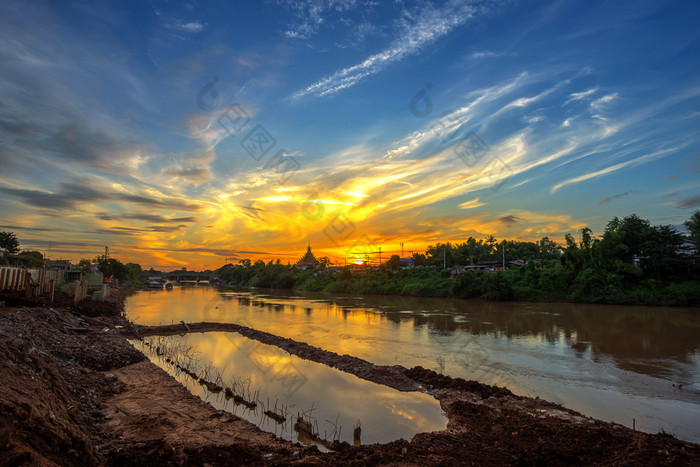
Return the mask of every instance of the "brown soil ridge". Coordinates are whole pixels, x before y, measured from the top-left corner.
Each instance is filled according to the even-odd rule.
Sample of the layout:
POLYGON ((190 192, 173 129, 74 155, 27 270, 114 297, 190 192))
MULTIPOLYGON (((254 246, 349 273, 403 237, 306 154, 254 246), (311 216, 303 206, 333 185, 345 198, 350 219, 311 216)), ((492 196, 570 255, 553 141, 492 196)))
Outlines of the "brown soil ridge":
MULTIPOLYGON (((190 332, 234 332, 266 344, 276 346, 303 359, 321 363, 369 381, 388 386, 401 391, 421 391, 432 395, 439 400, 449 419, 448 430, 429 434, 423 433, 414 437, 414 441, 427 436, 426 441, 445 438, 451 442, 481 449, 485 447, 474 445, 474 439, 481 440, 483 431, 487 431, 495 447, 501 450, 513 450, 512 458, 522 462, 524 458, 515 454, 518 450, 517 443, 527 440, 541 447, 534 450, 526 449, 527 456, 534 455, 536 464, 550 464, 551 451, 557 451, 554 463, 593 464, 608 462, 611 448, 614 459, 624 446, 638 464, 648 452, 639 458, 635 457, 636 450, 627 446, 633 439, 641 450, 643 440, 649 437, 659 436, 669 440, 676 440, 668 434, 655 435, 637 432, 618 424, 599 421, 558 405, 536 398, 517 396, 505 388, 443 375, 419 366, 408 369, 400 365, 380 366, 350 355, 342 355, 304 343, 234 323, 199 322, 157 326, 134 326, 124 331, 140 337, 176 335, 183 335, 190 332), (545 447, 542 437, 552 437, 558 447, 545 447), (505 443, 499 439, 504 433, 516 438, 515 442, 505 443), (580 439, 592 438, 586 447, 580 446, 580 439), (595 450, 599 458, 590 458, 590 450, 595 450), (464 438, 468 433, 470 438, 468 442, 464 438)), ((358 449, 344 443, 336 444, 336 453, 329 453, 326 457, 334 457, 358 449)), ((673 463, 683 462, 686 447, 698 445, 681 442, 680 455, 673 456, 673 463)), ((392 460, 403 463, 408 459, 402 454, 407 447, 402 445, 400 458, 392 460)), ((382 446, 387 448, 398 443, 412 444, 402 440, 382 446)), ((382 455, 370 462, 382 463, 386 460, 382 455)), ((437 460, 428 455, 424 460, 437 460)), ((654 463, 668 461, 657 459, 654 463)), ((493 453, 489 457, 500 457, 493 453)))
POLYGON ((336 452, 325 453, 280 439, 227 412, 220 411, 193 395, 126 341, 126 336, 134 331, 120 314, 120 303, 106 304, 87 301, 76 306, 66 301, 51 305, 10 297, 9 306, 0 309, 0 465, 259 465, 263 464, 344 465, 535 465, 699 465, 700 446, 667 436, 638 433, 618 425, 597 421, 537 399, 516 397, 506 390, 451 378, 422 368, 380 367, 353 357, 334 354, 268 334, 269 344, 277 339, 302 352, 316 353, 337 368, 358 366, 358 373, 379 376, 398 388, 423 388, 439 399, 450 420, 446 430, 418 434, 411 440, 356 447, 343 442, 332 445, 336 452))

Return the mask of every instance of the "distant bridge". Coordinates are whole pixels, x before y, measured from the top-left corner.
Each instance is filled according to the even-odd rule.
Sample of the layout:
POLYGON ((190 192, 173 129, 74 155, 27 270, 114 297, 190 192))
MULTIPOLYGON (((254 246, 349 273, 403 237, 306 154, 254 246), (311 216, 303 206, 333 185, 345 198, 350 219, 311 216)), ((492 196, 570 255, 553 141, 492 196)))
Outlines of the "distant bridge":
POLYGON ((214 274, 210 272, 177 271, 173 271, 173 272, 165 274, 165 278, 169 281, 174 282, 194 282, 198 283, 203 282, 209 282, 214 274))

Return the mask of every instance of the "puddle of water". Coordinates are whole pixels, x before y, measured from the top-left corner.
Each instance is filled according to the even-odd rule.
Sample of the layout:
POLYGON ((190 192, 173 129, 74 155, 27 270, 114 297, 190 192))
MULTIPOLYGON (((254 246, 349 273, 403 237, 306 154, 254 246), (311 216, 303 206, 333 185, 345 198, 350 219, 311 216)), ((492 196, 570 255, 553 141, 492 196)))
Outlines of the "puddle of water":
POLYGON ((321 438, 344 441, 353 444, 353 429, 360 424, 362 444, 383 443, 402 438, 409 440, 417 433, 445 429, 447 420, 437 400, 425 394, 413 392, 402 392, 370 382, 318 363, 301 359, 282 350, 244 337, 234 333, 211 332, 207 333, 144 339, 151 347, 144 346, 139 340, 132 342, 154 362, 173 376, 189 390, 216 408, 229 411, 255 424, 264 430, 291 441, 310 442, 295 431, 294 426, 300 414, 309 420, 321 438), (213 392, 178 368, 178 365, 221 387, 221 392, 213 392), (188 349, 191 359, 173 356, 172 363, 165 362, 173 348, 188 349), (246 407, 246 403, 235 404, 235 397, 226 397, 226 387, 248 402, 255 402, 255 408, 246 407), (270 410, 284 417, 284 422, 279 423, 264 413, 270 410))

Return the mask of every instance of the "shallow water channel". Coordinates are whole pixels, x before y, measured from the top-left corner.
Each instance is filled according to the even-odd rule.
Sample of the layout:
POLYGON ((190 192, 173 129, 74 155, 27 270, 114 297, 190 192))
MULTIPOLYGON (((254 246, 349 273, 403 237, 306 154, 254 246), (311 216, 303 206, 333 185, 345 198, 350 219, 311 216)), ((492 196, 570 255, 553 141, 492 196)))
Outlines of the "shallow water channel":
MULTIPOLYGON (((237 323, 343 354, 348 354, 382 365, 422 366, 454 376, 507 387, 514 392, 555 402, 593 417, 655 433, 662 430, 683 439, 700 443, 700 310, 659 307, 631 307, 554 303, 511 303, 408 297, 354 297, 244 289, 223 291, 203 286, 162 291, 142 291, 127 299, 127 315, 138 323, 151 325, 201 321, 237 323)), ((348 390, 327 391, 321 376, 309 368, 305 385, 313 400, 317 392, 333 392, 329 404, 333 409, 316 419, 334 421, 339 411, 348 421, 342 424, 343 435, 351 437, 353 424, 361 418, 363 438, 370 425, 357 410, 345 413, 342 406, 354 395, 348 390)), ((197 348, 219 367, 230 370, 248 357, 230 355, 220 348, 222 338, 211 335, 193 335, 187 339, 202 339, 197 348)), ((271 387, 269 372, 261 376, 262 387, 271 387)), ((294 403, 282 399, 283 389, 273 396, 286 406, 294 403)), ((415 421, 413 433, 442 427, 423 428, 415 421)), ((379 422, 387 433, 392 422, 379 422)), ((314 412, 320 414, 320 403, 316 401, 314 412)), ((298 405, 298 413, 309 409, 298 405)), ((248 378, 243 370, 237 377, 248 378)))
POLYGON ((321 364, 301 359, 278 348, 248 339, 235 333, 209 332, 174 336, 145 338, 143 342, 133 341, 135 346, 146 353, 152 361, 167 371, 192 392, 219 409, 227 410, 256 424, 261 428, 285 439, 312 443, 294 428, 299 416, 309 422, 321 439, 332 441, 336 439, 352 443, 384 443, 401 438, 410 439, 418 432, 443 430, 448 422, 436 399, 425 394, 414 392, 403 392, 367 381, 321 364), (222 390, 213 391, 179 368, 184 367, 206 381, 217 384, 222 390), (354 429, 359 426, 361 437, 356 441, 353 435, 354 429), (282 417, 277 420, 265 413, 270 411, 282 417), (223 388, 231 389, 228 398, 223 388), (241 397, 238 401, 231 393, 241 397), (180 362, 175 365, 167 360, 180 362))

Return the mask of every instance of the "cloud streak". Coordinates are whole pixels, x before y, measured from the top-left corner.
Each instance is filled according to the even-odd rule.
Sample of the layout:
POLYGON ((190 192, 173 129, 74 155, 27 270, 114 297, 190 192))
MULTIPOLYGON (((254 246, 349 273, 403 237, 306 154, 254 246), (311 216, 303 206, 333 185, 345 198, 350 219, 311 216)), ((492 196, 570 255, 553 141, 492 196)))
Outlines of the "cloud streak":
POLYGON ((406 14, 402 21, 402 34, 386 49, 370 56, 360 63, 337 71, 329 76, 322 79, 293 94, 292 98, 297 99, 307 95, 324 96, 334 94, 358 84, 366 78, 381 72, 389 65, 402 60, 450 33, 454 29, 464 24, 478 13, 479 9, 474 6, 452 1, 440 9, 424 8, 412 14, 406 14))
POLYGON ((55 192, 32 189, 14 188, 0 185, 0 192, 16 197, 23 203, 31 207, 46 208, 61 210, 79 210, 83 203, 92 204, 107 201, 112 201, 135 204, 160 209, 175 209, 185 211, 200 211, 203 206, 182 199, 167 197, 158 197, 136 194, 104 191, 91 186, 87 183, 78 181, 70 183, 61 183, 55 192))
POLYGON ((636 192, 636 191, 632 190, 631 191, 627 191, 623 193, 617 194, 614 195, 610 197, 606 197, 602 200, 597 203, 597 205, 601 205, 607 203, 608 203, 613 200, 615 200, 636 192))
POLYGON ((700 195, 695 195, 686 197, 676 202, 676 207, 682 209, 689 209, 700 208, 700 195))
POLYGON ((553 194, 560 189, 566 186, 595 178, 609 174, 627 167, 640 165, 673 153, 682 148, 683 146, 662 150, 608 167, 597 171, 592 172, 576 177, 569 179, 554 185, 551 189, 551 193, 553 194))

